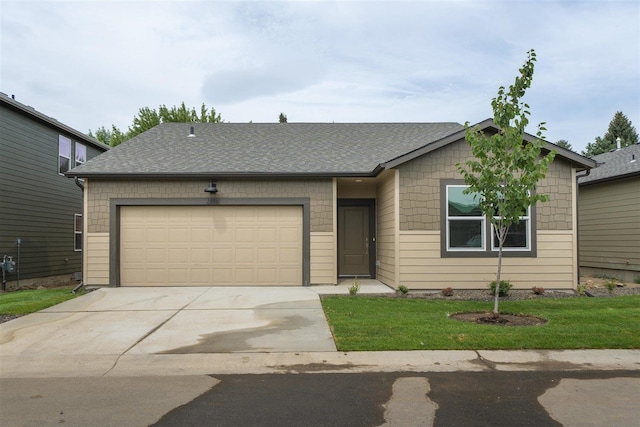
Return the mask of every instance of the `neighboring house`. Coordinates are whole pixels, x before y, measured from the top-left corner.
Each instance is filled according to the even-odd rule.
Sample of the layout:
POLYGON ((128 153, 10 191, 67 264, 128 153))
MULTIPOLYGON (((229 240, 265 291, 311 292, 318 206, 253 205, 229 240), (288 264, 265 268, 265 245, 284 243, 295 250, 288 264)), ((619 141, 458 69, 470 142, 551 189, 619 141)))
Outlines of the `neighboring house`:
POLYGON ((72 273, 81 271, 81 259, 83 235, 83 191, 70 179, 64 176, 68 170, 106 151, 109 147, 92 138, 0 93, 0 259, 10 255, 16 264, 15 272, 6 274, 7 287, 72 283, 72 273))
MULTIPOLYGON (((455 166, 471 156, 462 125, 455 123, 382 123, 360 124, 311 123, 240 124, 218 123, 189 125, 169 122, 156 127, 69 172, 68 176, 86 178, 85 200, 88 218, 85 282, 91 285, 132 286, 227 285, 287 285, 336 284, 339 277, 372 277, 392 287, 404 285, 411 289, 484 288, 495 278, 497 259, 489 224, 463 192, 464 184, 455 166)), ((538 190, 551 196, 550 202, 532 207, 510 238, 502 275, 518 287, 572 288, 577 284, 576 173, 596 166, 594 161, 552 145, 546 146, 559 152, 538 190)), ((489 134, 497 131, 491 119, 478 124, 489 134)))
POLYGON ((598 163, 598 167, 579 178, 579 242, 581 274, 597 274, 616 277, 622 280, 632 281, 640 276, 640 145, 636 144, 624 148, 594 156, 593 159, 598 163))

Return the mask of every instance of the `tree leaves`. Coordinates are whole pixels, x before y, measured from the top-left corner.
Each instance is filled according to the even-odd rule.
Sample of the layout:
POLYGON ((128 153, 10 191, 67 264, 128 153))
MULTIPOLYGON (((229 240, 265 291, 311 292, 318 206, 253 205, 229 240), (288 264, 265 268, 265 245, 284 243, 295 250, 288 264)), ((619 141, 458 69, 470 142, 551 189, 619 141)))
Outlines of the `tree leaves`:
MULTIPOLYGON (((525 140, 525 130, 529 122, 529 105, 521 101, 532 81, 536 56, 534 51, 530 49, 525 65, 519 69, 520 73, 506 92, 502 85, 491 102, 498 131, 492 135, 487 135, 482 129, 465 124, 465 138, 471 149, 474 158, 456 166, 469 187, 464 193, 476 193, 480 195, 479 207, 494 228, 499 244, 497 281, 500 281, 503 245, 510 226, 517 223, 531 205, 548 200, 548 196, 536 193, 537 182, 546 176, 547 170, 555 155, 555 150, 542 156, 542 149, 547 143, 543 140, 544 122, 537 126, 537 138, 525 140)), ((498 313, 498 298, 496 293, 494 312, 498 313)))

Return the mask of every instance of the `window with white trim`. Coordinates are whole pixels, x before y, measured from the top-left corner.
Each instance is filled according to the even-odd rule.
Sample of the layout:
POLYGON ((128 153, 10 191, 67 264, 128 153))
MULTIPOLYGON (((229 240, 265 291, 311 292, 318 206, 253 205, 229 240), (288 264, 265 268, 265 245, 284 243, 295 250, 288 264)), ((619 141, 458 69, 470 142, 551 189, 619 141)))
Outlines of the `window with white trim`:
MULTIPOLYGON (((469 186, 462 184, 447 183, 441 186, 444 200, 442 205, 443 211, 443 240, 442 252, 443 256, 495 256, 499 249, 499 243, 494 229, 487 217, 481 211, 479 205, 480 195, 476 193, 463 194, 469 186)), ((502 250, 510 253, 514 256, 535 256, 534 231, 532 216, 532 207, 529 207, 525 215, 521 216, 519 222, 510 226, 502 250)))
POLYGON ((59 134, 59 145, 58 168, 58 174, 62 175, 71 169, 71 151, 72 147, 71 140, 59 134))
POLYGON ((74 214, 74 251, 82 251, 83 233, 83 222, 82 218, 83 218, 82 214, 74 214))

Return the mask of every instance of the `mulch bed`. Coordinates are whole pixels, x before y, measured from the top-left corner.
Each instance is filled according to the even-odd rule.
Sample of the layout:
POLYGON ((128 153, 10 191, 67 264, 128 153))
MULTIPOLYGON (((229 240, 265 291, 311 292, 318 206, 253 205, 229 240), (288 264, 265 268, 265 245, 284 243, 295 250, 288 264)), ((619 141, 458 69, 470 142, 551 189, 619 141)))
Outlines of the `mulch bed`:
POLYGON ((546 324, 547 320, 539 317, 523 315, 501 313, 498 317, 494 317, 491 312, 469 312, 451 314, 449 317, 453 319, 465 322, 501 326, 536 326, 546 324))

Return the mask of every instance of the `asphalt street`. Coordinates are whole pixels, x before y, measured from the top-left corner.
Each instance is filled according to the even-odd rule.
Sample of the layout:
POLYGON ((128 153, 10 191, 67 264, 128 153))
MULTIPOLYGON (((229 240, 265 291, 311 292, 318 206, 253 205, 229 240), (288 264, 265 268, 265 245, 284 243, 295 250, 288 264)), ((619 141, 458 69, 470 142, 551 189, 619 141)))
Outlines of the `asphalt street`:
POLYGON ((160 426, 329 426, 475 426, 479 427, 516 426, 637 426, 640 419, 640 409, 637 405, 640 397, 640 372, 597 372, 473 372, 414 374, 403 373, 268 375, 252 375, 215 377, 221 382, 191 402, 166 414, 154 426, 160 426), (557 388, 568 381, 574 385, 558 393, 557 388), (616 383, 617 394, 605 385, 616 383), (628 418, 629 411, 635 411, 636 417, 628 418), (596 393, 599 387, 603 395, 596 393))
POLYGON ((5 378, 0 380, 0 418, 2 426, 195 426, 392 426, 493 426, 637 427, 640 416, 640 370, 628 371, 561 371, 475 372, 413 372, 277 374, 69 378, 5 378))

